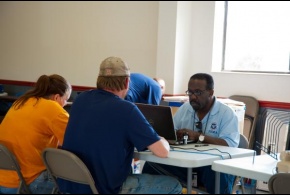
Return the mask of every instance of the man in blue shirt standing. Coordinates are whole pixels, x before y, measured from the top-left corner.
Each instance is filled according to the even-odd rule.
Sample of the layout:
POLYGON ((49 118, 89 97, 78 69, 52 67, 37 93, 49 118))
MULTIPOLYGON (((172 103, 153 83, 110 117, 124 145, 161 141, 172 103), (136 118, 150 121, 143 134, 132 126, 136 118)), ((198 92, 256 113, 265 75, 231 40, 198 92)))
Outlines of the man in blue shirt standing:
MULTIPOLYGON (((174 117, 174 124, 177 136, 181 141, 184 134, 188 135, 189 139, 195 142, 211 144, 233 147, 238 147, 240 135, 239 137, 238 118, 232 109, 226 105, 216 100, 214 93, 214 82, 211 75, 204 73, 197 73, 191 77, 188 83, 188 88, 186 93, 189 97, 189 102, 184 103, 177 111, 174 117)), ((174 175, 178 177, 180 181, 186 185, 187 173, 187 169, 183 168, 146 162, 141 173, 144 173, 174 175)), ((215 182, 215 172, 211 170, 211 166, 207 166, 194 169, 192 171, 197 172, 198 184, 205 187, 208 193, 214 194, 215 182)), ((234 176, 221 173, 221 193, 230 194, 233 186, 234 176)))
MULTIPOLYGON (((79 94, 73 103, 70 112, 70 116, 64 138, 63 149, 68 150, 74 153, 84 161, 91 173, 95 181, 96 186, 100 194, 148 194, 152 193, 157 194, 168 194, 181 193, 182 188, 178 180, 172 177, 159 175, 139 174, 130 174, 131 170, 131 165, 135 147, 138 151, 149 150, 155 155, 162 158, 167 158, 170 148, 168 142, 157 134, 134 103, 124 100, 129 87, 130 77, 130 72, 128 66, 121 58, 115 57, 109 57, 102 61, 97 82, 97 89, 86 91, 79 94)), ((61 180, 59 184, 61 191, 65 193, 78 194, 83 194, 92 193, 89 187, 84 185, 61 180)))
POLYGON ((137 73, 132 73, 130 77, 130 80, 129 89, 125 99, 126 100, 136 103, 140 103, 158 105, 160 104, 162 97, 163 94, 165 90, 165 83, 163 79, 155 78, 153 79, 143 74, 137 73))

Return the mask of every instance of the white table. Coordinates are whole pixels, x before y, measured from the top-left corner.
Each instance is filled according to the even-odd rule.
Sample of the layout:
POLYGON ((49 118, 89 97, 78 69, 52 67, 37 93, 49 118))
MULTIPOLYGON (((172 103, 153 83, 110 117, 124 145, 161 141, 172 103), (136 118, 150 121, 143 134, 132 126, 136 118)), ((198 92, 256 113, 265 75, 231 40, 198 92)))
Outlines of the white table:
POLYGON ((141 160, 158 163, 175 166, 187 168, 188 169, 187 174, 187 193, 191 193, 192 189, 192 168, 194 168, 212 165, 215 160, 230 159, 229 154, 231 155, 231 158, 237 158, 241 157, 254 156, 254 150, 245 149, 228 147, 215 145, 211 145, 200 147, 195 147, 194 148, 195 144, 190 144, 184 145, 178 146, 183 149, 177 149, 171 150, 167 158, 160 158, 152 154, 152 152, 147 151, 143 152, 139 152, 135 151, 134 154, 134 158, 137 158, 141 160), (225 152, 230 153, 228 154, 224 153, 220 153, 220 152, 216 150, 211 149, 217 149, 221 151, 221 152, 225 152), (210 151, 204 151, 208 149, 210 151))
MULTIPOLYGON (((219 189, 216 188, 219 187, 220 180, 219 179, 219 174, 220 172, 234 175, 262 181, 268 182, 269 178, 274 174, 276 173, 276 166, 279 161, 266 154, 262 155, 255 156, 254 160, 252 155, 252 157, 237 158, 235 159, 220 160, 214 161, 212 165, 212 170, 216 171, 216 178, 215 182, 216 190, 215 188, 216 193, 219 193, 219 189)), ((278 154, 278 159, 280 159, 279 156, 278 154)))

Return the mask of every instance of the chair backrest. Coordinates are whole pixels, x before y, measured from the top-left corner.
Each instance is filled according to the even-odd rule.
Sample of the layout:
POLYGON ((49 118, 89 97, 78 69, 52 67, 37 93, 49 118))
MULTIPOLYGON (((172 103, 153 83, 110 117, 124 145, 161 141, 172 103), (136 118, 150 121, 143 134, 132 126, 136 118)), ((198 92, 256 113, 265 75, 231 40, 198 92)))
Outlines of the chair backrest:
POLYGON ((272 194, 290 194, 290 184, 289 186, 290 180, 290 173, 277 173, 270 177, 269 181, 268 182, 268 187, 271 195, 272 194))
POLYGON ((94 179, 93 178, 90 172, 87 167, 80 158, 73 153, 69 151, 61 149, 51 148, 46 148, 42 153, 42 157, 48 171, 51 175, 55 183, 56 187, 54 191, 54 193, 58 193, 59 192, 59 188, 56 179, 59 178, 70 181, 83 184, 89 185, 91 189, 94 194, 98 194, 98 191, 95 185, 94 179))
POLYGON ((27 184, 26 183, 24 178, 21 172, 21 170, 17 160, 13 153, 5 146, 2 144, 0 144, 0 169, 5 170, 16 171, 19 178, 19 186, 17 192, 19 194, 31 194, 31 193, 27 184))
POLYGON ((247 137, 242 134, 240 134, 240 140, 238 148, 242 148, 247 149, 249 148, 249 143, 247 138, 245 138, 247 137))
POLYGON ((257 99, 251 96, 237 95, 233 95, 228 98, 234 100, 244 102, 246 106, 244 121, 244 124, 243 135, 245 135, 249 141, 249 148, 252 149, 253 149, 255 140, 255 130, 258 116, 259 108, 259 103, 257 99))

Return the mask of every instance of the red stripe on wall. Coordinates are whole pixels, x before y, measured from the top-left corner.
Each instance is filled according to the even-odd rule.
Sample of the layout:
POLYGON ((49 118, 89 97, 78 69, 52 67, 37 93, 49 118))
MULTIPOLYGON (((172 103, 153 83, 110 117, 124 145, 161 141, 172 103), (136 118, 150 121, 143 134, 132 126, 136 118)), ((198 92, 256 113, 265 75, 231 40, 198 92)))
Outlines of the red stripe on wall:
MULTIPOLYGON (((35 82, 20 81, 10 80, 6 80, 0 79, 0 84, 12 85, 21 86, 34 86, 35 84, 35 82)), ((94 89, 95 87, 79 86, 74 86, 73 84, 72 89, 75 91, 82 91, 94 89)))
MULTIPOLYGON (((258 99, 260 107, 276 108, 281 109, 289 109, 290 111, 290 103, 282 102, 276 102, 259 100, 258 99)), ((0 84, 12 85, 23 86, 34 86, 35 82, 20 81, 10 80, 6 80, 0 79, 0 84)), ((73 85, 72 88, 75 91, 83 91, 88 90, 95 89, 95 87, 79 86, 77 86, 73 85)), ((173 94, 171 94, 165 94, 165 96, 181 96, 185 94, 171 95, 173 94)))
POLYGON ((35 82, 20 81, 10 80, 6 80, 0 79, 0 84, 12 85, 23 86, 34 86, 35 82))
POLYGON ((279 102, 263 101, 259 100, 259 106, 262 107, 272 108, 285 109, 290 110, 290 103, 280 102, 279 102))

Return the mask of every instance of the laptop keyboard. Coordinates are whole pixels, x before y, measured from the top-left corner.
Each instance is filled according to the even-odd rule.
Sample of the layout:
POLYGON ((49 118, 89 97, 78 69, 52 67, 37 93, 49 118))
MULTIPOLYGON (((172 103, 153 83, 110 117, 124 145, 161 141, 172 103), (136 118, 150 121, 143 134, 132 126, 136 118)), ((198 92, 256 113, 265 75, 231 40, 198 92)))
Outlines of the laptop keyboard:
MULTIPOLYGON (((184 141, 167 140, 170 145, 186 145, 182 142, 184 141)), ((190 144, 195 142, 192 140, 187 140, 187 144, 190 144)))

